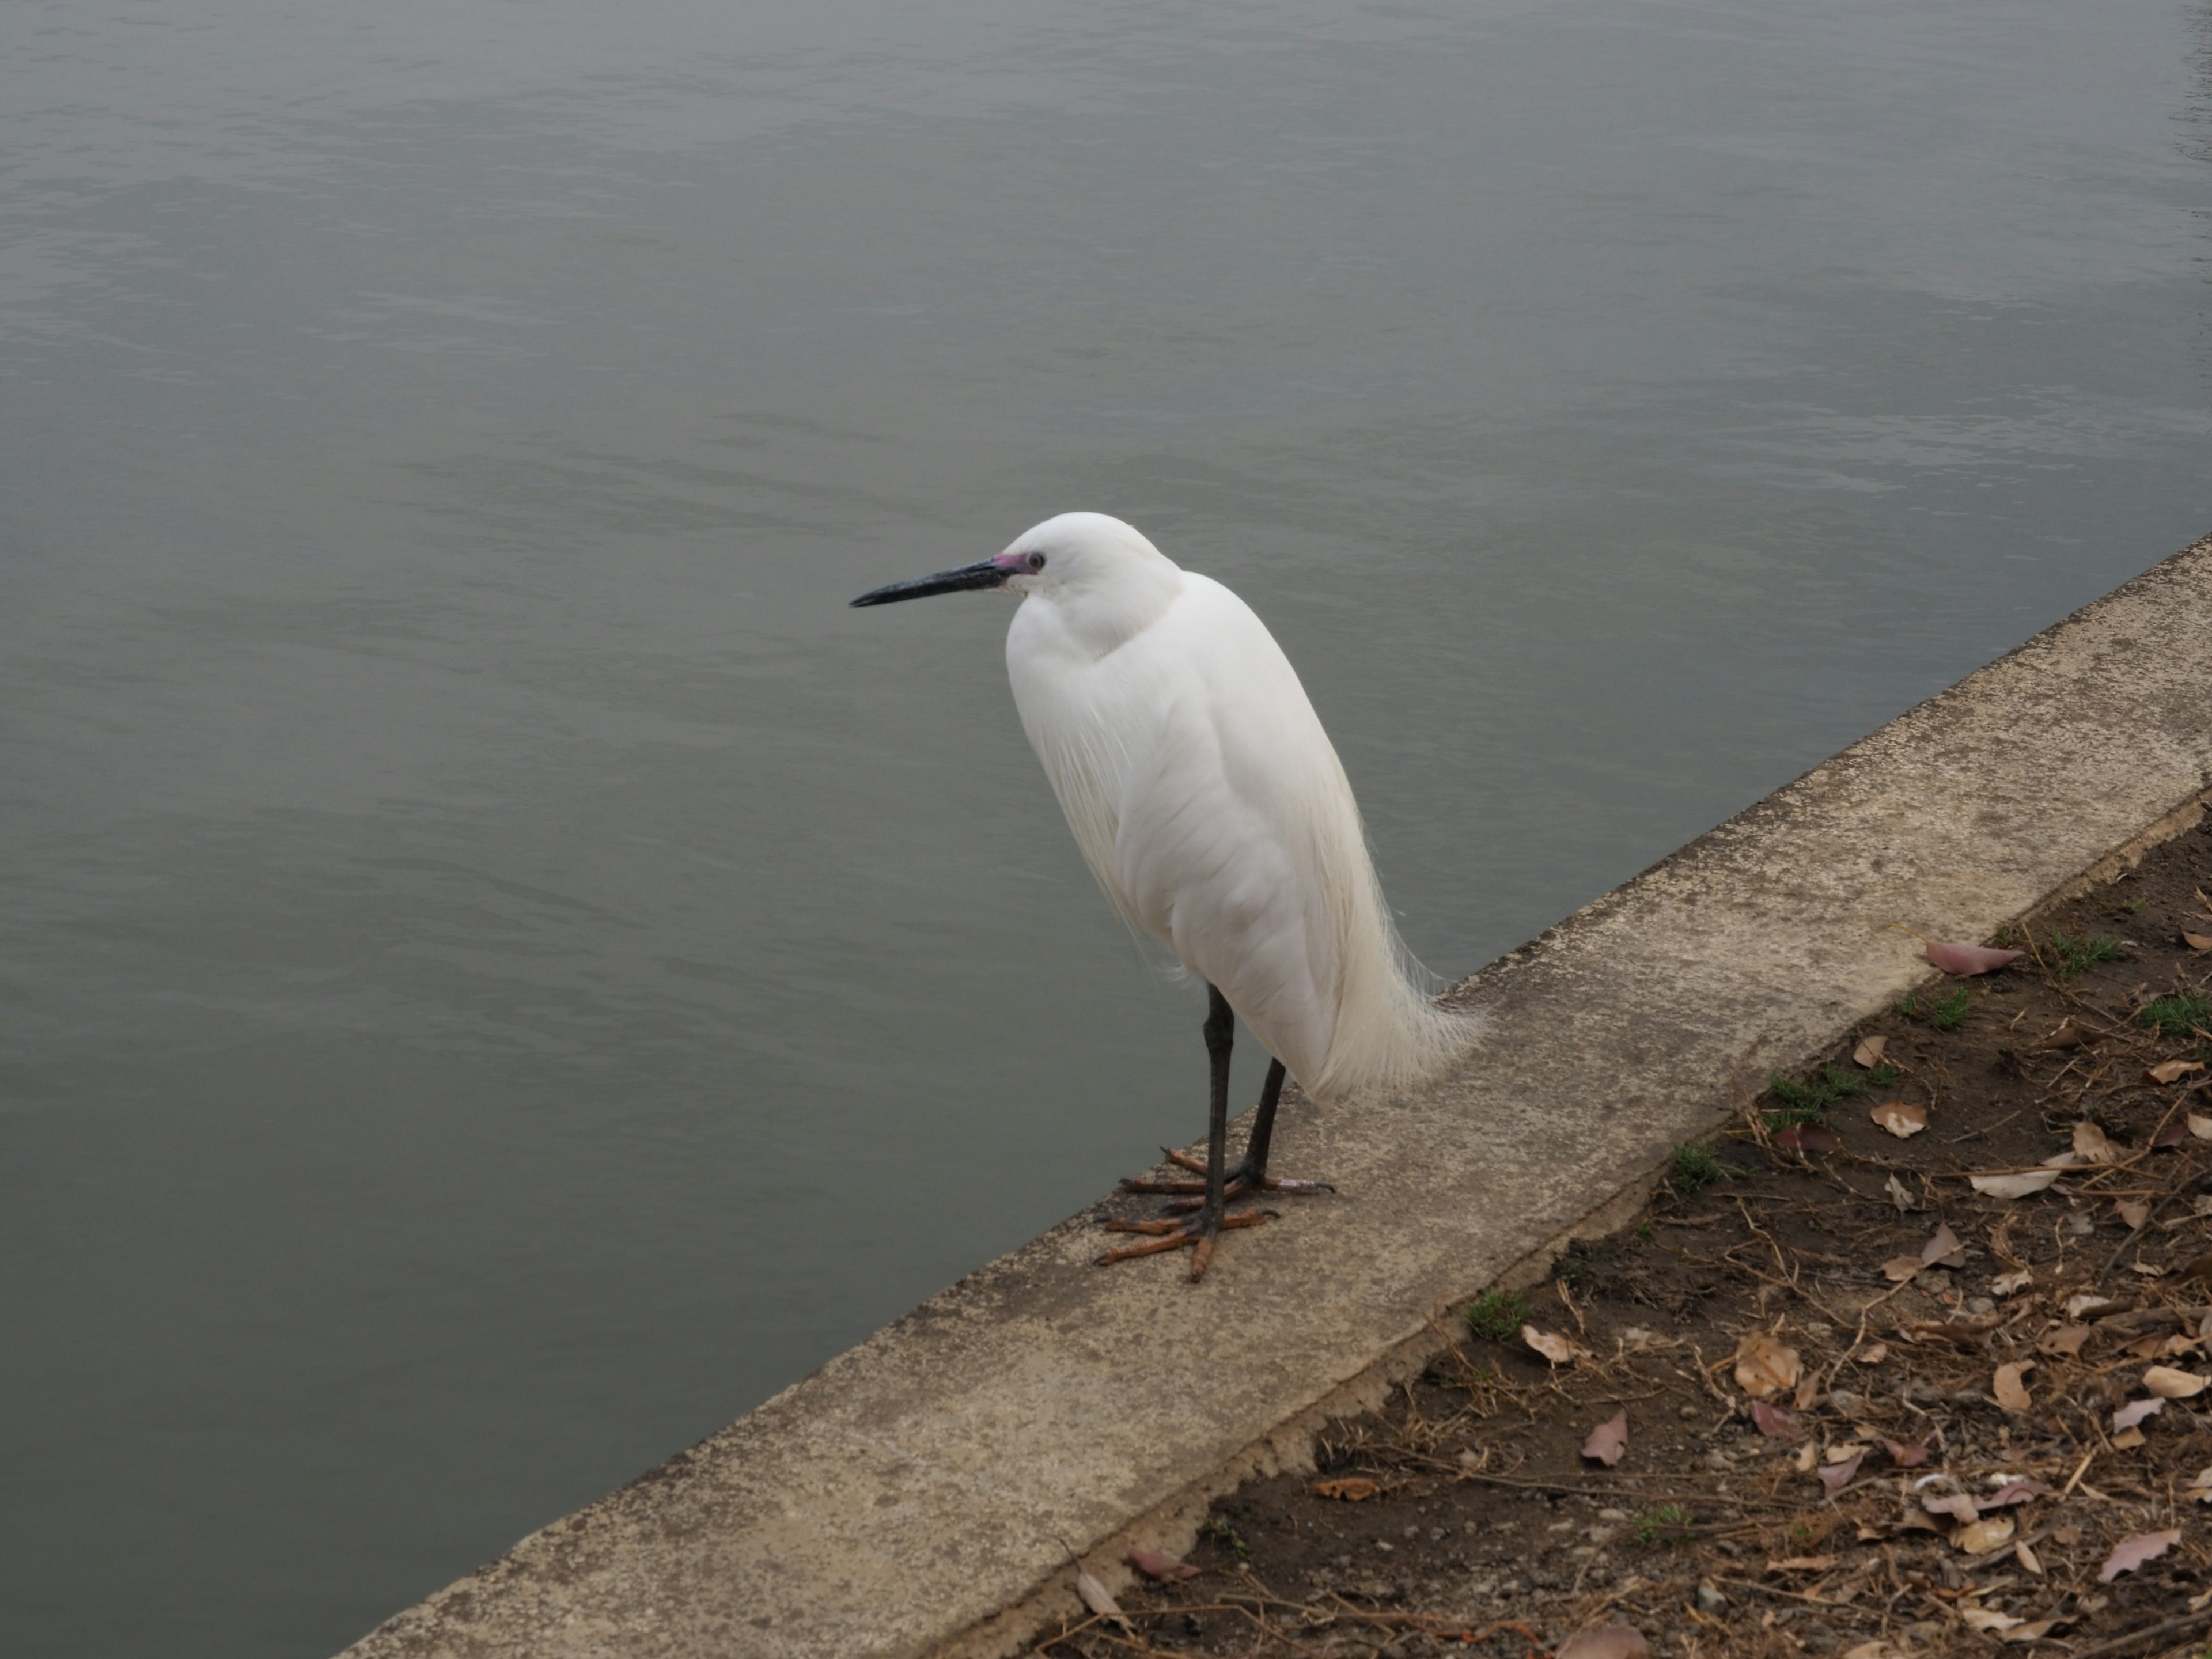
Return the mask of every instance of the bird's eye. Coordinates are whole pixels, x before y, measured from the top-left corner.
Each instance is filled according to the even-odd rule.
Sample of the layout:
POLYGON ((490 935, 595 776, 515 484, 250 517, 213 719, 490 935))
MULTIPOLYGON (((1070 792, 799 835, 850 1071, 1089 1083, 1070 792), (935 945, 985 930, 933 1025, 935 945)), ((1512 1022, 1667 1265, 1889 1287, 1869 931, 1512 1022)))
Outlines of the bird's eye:
POLYGON ((1046 565, 1046 556, 1041 552, 1032 552, 1027 557, 1027 566, 1032 573, 1041 571, 1046 565))

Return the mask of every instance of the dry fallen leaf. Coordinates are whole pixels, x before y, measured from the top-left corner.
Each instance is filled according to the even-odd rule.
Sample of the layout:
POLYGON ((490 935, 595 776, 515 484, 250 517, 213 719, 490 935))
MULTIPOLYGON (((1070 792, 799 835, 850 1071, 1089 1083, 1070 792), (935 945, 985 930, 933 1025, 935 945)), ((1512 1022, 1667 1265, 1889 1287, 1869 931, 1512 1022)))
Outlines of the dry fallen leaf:
POLYGON ((2144 1075, 2148 1081, 2162 1085, 2172 1084, 2185 1076, 2204 1069, 2204 1062, 2195 1060, 2170 1060, 2146 1068, 2144 1075))
POLYGON ((1086 1571, 1079 1570, 1074 1585, 1079 1598, 1091 1613, 1100 1617, 1118 1620, 1127 1626, 1127 1620, 1115 1599, 1100 1581, 1086 1571))
POLYGON ((2143 1386, 2154 1395, 2165 1399, 2190 1399, 2203 1392, 2212 1379, 2164 1365, 2152 1365, 2145 1370, 2142 1379, 2143 1386))
POLYGON ((1899 1256, 1892 1258, 1882 1264, 1882 1272, 1892 1283, 1902 1283, 1915 1277, 1926 1264, 1919 1258, 1913 1256, 1899 1256))
POLYGON ((2186 1121, 2190 1133, 2197 1139, 2212 1139, 2212 1116, 2193 1113, 2186 1114, 2186 1121))
POLYGON ((1802 1374, 1795 1391, 1792 1402, 1799 1412, 1813 1410, 1821 1403, 1820 1379, 1816 1372, 1808 1371, 1802 1374))
POLYGON ((1960 1528, 1952 1537, 1952 1541, 1966 1553, 1976 1555, 1985 1554, 2011 1542, 2016 1531, 2015 1523, 2009 1516, 2000 1516, 1978 1521, 1960 1528))
POLYGON ((1567 1364, 1587 1352, 1561 1335, 1545 1332, 1531 1325, 1523 1325, 1520 1334, 1524 1342, 1553 1365, 1567 1364))
POLYGON ((1612 1624, 1579 1633, 1571 1638, 1556 1650, 1555 1659, 1650 1659, 1650 1649, 1643 1635, 1632 1626, 1612 1624))
POLYGON ((1801 1431, 1802 1423, 1795 1413, 1786 1408, 1772 1405, 1763 1400, 1755 1400, 1752 1406, 1752 1414, 1754 1424, 1759 1433, 1767 1437, 1779 1439, 1796 1439, 1801 1431))
POLYGON ((1993 1276, 1990 1281, 1990 1289, 1992 1295, 2000 1297, 2009 1297, 2033 1284, 2032 1270, 2025 1267, 1993 1276))
POLYGON ((1963 1267, 1966 1260, 1963 1245, 1947 1224, 1939 1223, 1938 1229, 1923 1247, 1920 1257, 1923 1263, 1954 1268, 1963 1267))
POLYGON ((1832 1556, 1815 1556, 1812 1557, 1794 1557, 1778 1560, 1770 1559, 1765 1565, 1764 1572, 1809 1571, 1822 1572, 1832 1569, 1837 1564, 1838 1558, 1832 1556))
POLYGON ((1971 1523, 1979 1518, 1979 1507, 1970 1494, 1954 1492, 1930 1492, 1923 1494, 1922 1502, 1923 1507, 1930 1515, 1947 1515, 1963 1522, 1971 1523))
POLYGON ((1754 1331, 1741 1338, 1735 1354, 1735 1381, 1753 1399, 1770 1399, 1778 1394, 1794 1389, 1802 1370, 1799 1352, 1765 1333, 1754 1331))
POLYGON ((1869 1112, 1875 1122, 1893 1136, 1902 1139, 1923 1131, 1928 1124, 1927 1109, 1923 1105, 1901 1100, 1893 1100, 1875 1104, 1869 1112))
POLYGON ((2151 1144, 2154 1148, 2165 1149, 2185 1144, 2191 1138, 2185 1121, 2170 1120, 2161 1123, 2154 1133, 2151 1144))
POLYGON ((1126 1557, 1127 1563, 1147 1577, 1161 1581, 1174 1581, 1198 1577, 1200 1570, 1170 1553, 1142 1549, 1132 1549, 1126 1557))
POLYGON ((1847 1486, 1858 1472, 1866 1453, 1866 1447, 1857 1447, 1844 1461, 1820 1468, 1817 1473, 1828 1495, 1832 1498, 1847 1486))
POLYGON ((2181 937, 2191 950, 2199 951, 2212 951, 2212 937, 2183 931, 2181 937))
POLYGON ((2024 1172, 1969 1176, 1970 1183, 1976 1190, 2001 1199, 2015 1200, 2042 1191, 2052 1184, 2063 1171, 2057 1168, 2045 1167, 2024 1172))
POLYGON ((1870 1449, 1862 1443, 1850 1442, 1831 1445, 1823 1451, 1821 1462, 1830 1465, 1840 1464, 1863 1455, 1870 1449))
POLYGON ((2185 1494, 2199 1503, 2212 1503, 2212 1466, 2209 1466, 2193 1477, 2189 1486, 2185 1489, 2185 1494))
POLYGON ((2076 1355, 2090 1334, 2090 1327, 2085 1323, 2067 1323, 2048 1331, 2038 1338, 2036 1346, 2039 1351, 2055 1357, 2071 1357, 2076 1355))
POLYGON ((2006 1644, 2024 1644, 2043 1640, 2050 1632, 2065 1620, 2058 1617, 2046 1617, 2029 1622, 2000 1634, 1999 1640, 2006 1644))
POLYGON ((1892 1172, 1887 1178, 1884 1190, 1900 1212, 1909 1212, 1917 1206, 1909 1191, 1902 1183, 1895 1174, 1892 1172))
POLYGON ((2025 1414, 2032 1409, 2032 1401, 2022 1380, 2026 1371, 2033 1368, 2031 1362, 2006 1364, 1996 1367, 1993 1376, 1992 1393, 1999 1406, 2008 1413, 2016 1415, 2025 1414))
POLYGON ((1773 1144, 1786 1150, 1806 1153, 1823 1153, 1837 1150, 1841 1145, 1840 1138, 1834 1130, 1822 1124, 1808 1123, 1789 1126, 1773 1135, 1773 1144))
POLYGON ((1969 1628, 1981 1632, 2002 1632, 2022 1625, 2025 1621, 2020 1618, 1993 1610, 1974 1606, 1962 1606, 1959 1610, 1960 1619, 1969 1628))
POLYGON ((2131 1571, 2160 1555, 2179 1541, 2181 1534, 2178 1529, 2138 1534, 2128 1538, 2115 1547, 2100 1571, 2099 1582, 2107 1583, 2124 1572, 2131 1571))
POLYGON ((1582 1456, 1596 1461, 1609 1468, 1617 1465, 1625 1450, 1628 1435, 1627 1416, 1625 1408, 1592 1430, 1583 1445, 1582 1456))
POLYGON ((2039 1481, 2030 1479, 2012 1480, 1990 1498, 1978 1500, 1978 1507, 1984 1512, 2030 1501, 2038 1497, 2050 1495, 2051 1488, 2039 1481))
POLYGON ((1887 1044, 1887 1036, 1875 1035, 1864 1038, 1855 1048, 1852 1058, 1855 1064, 1863 1068, 1872 1068, 1880 1063, 1887 1044))
POLYGON ((2024 955, 2021 951, 2002 950, 1960 943, 1929 942, 1925 945, 1926 959, 1941 971, 1958 976, 1977 975, 2001 969, 2024 955))
POLYGON ((1883 1444, 1895 1466, 1901 1468, 1918 1467, 1926 1463, 1929 1456, 1929 1449, 1925 1440, 1906 1443, 1884 1438, 1883 1444))
POLYGON ((2045 1571, 2038 1555, 2026 1539, 2015 1543, 2014 1549, 2014 1558, 2024 1569, 2034 1576, 2042 1577, 2045 1571))
POLYGON ((1316 1494, 1324 1498, 1352 1502, 1364 1501, 1375 1496, 1379 1488, 1376 1480, 1363 1477, 1346 1477, 1318 1482, 1312 1489, 1316 1494))
POLYGON ((2112 1162, 2117 1155, 2116 1151, 2099 1125, 2087 1118, 2075 1122, 2072 1131, 2072 1146, 2076 1156, 2083 1161, 2093 1163, 2112 1162))
POLYGON ((1808 1438, 1801 1448, 1793 1465, 1796 1472, 1805 1474, 1813 1472, 1817 1465, 1818 1449, 1815 1443, 1808 1438))
POLYGON ((2162 1411, 2166 1403, 2165 1398, 2153 1397, 2128 1402, 2115 1411, 2113 1425, 2116 1431, 2123 1431, 2135 1427, 2148 1418, 2162 1411))
POLYGON ((1889 1351, 1887 1344, 1875 1341, 1851 1356, 1858 1364, 1869 1367, 1880 1365, 1887 1358, 1889 1351))
POLYGON ((2118 1305, 2113 1298, 2086 1292, 2069 1297, 2063 1310, 2069 1320, 2078 1319, 2088 1315, 2104 1312, 2118 1305))
POLYGON ((1841 1656, 1841 1659, 1909 1659, 1905 1650, 1896 1647, 1886 1640, 1875 1638, 1850 1648, 1841 1656))
POLYGON ((2131 1427, 2121 1431, 2112 1437, 2111 1445, 2118 1449, 2132 1449, 2146 1444, 2146 1437, 2141 1427, 2131 1427))
POLYGON ((2149 1205, 2139 1200, 2116 1200, 2115 1208, 2122 1221, 2132 1231, 2140 1231, 2147 1222, 2149 1213, 2149 1205))

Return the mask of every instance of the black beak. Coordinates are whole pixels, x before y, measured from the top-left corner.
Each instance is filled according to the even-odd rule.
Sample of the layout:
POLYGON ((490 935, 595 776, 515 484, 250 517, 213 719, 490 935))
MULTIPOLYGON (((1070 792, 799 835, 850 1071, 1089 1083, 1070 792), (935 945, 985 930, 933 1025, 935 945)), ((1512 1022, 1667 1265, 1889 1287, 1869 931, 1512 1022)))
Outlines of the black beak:
POLYGON ((864 607, 955 592, 997 588, 1004 585, 1012 572, 989 559, 914 580, 890 584, 872 590, 849 602, 853 607, 864 607))

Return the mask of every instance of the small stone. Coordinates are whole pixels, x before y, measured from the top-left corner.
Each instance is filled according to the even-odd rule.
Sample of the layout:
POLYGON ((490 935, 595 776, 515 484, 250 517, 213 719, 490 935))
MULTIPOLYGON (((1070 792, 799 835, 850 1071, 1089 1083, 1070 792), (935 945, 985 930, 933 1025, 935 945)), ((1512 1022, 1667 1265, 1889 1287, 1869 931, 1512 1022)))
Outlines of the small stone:
POLYGON ((2068 1223, 2068 1229, 2076 1237, 2086 1237, 2094 1232, 2095 1225, 2094 1218, 2088 1215, 2083 1214, 2071 1217, 2068 1223))
POLYGON ((1686 1421, 1697 1420, 1702 1414, 1696 1406, 1686 1404, 1679 1408, 1678 1415, 1680 1419, 1686 1421))
POLYGON ((1730 1605, 1728 1598, 1715 1586, 1709 1583, 1703 1583, 1698 1588, 1695 1597, 1698 1608, 1708 1614, 1718 1614, 1730 1605))
POLYGON ((1975 1296, 1968 1298, 1966 1304, 1969 1312, 1977 1315, 1984 1315, 1994 1311, 1996 1304, 1993 1299, 1986 1296, 1975 1296))
POLYGON ((1628 1511, 1617 1508, 1604 1508, 1598 1511, 1598 1520, 1609 1522, 1626 1522, 1632 1518, 1628 1511))
POLYGON ((1375 1542, 1375 1547, 1377 1550, 1386 1553, 1394 1552, 1396 1546, 1389 1540, 1377 1539, 1375 1542))
POLYGON ((1417 1538, 1419 1534, 1421 1529, 1418 1524, 1409 1524, 1403 1528, 1402 1536, 1409 1540, 1417 1538))

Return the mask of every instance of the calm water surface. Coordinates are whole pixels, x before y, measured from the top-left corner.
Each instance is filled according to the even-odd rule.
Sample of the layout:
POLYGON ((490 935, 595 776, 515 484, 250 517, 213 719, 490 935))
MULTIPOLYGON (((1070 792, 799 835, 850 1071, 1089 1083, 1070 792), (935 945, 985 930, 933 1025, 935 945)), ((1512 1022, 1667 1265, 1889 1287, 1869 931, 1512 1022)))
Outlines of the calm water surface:
POLYGON ((1110 510, 1246 595, 1281 637, 1346 756, 1410 940, 1439 971, 1465 973, 1904 708, 2209 528, 2201 9, 2037 0, 1588 0, 1351 5, 853 0, 809 4, 94 3, 11 6, 0 24, 0 546, 5 556, 0 1190, 0 1644, 12 1656, 312 1656, 710 1430, 973 1266, 1034 1234, 1201 1123, 1197 1005, 1145 964, 1087 882, 1019 732, 1002 679, 1003 600, 847 611, 863 587, 984 556, 1055 510, 1110 510))

